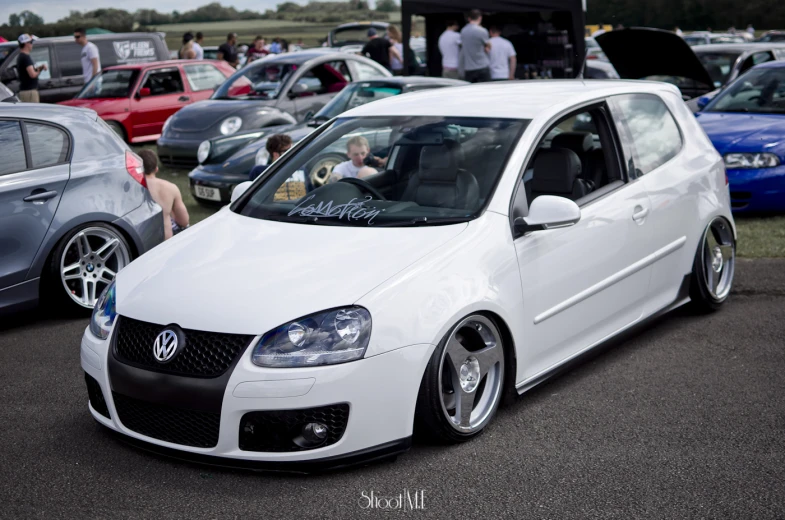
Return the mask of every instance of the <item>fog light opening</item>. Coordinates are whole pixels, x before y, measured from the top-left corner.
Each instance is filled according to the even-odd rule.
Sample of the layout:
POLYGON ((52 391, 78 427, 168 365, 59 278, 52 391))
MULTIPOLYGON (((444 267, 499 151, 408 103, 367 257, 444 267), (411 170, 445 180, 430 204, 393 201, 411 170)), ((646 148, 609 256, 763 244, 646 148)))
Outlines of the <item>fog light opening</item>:
POLYGON ((301 431, 300 435, 296 436, 293 441, 296 445, 305 448, 313 448, 322 444, 326 441, 328 434, 328 428, 324 424, 316 422, 311 422, 304 425, 301 431))

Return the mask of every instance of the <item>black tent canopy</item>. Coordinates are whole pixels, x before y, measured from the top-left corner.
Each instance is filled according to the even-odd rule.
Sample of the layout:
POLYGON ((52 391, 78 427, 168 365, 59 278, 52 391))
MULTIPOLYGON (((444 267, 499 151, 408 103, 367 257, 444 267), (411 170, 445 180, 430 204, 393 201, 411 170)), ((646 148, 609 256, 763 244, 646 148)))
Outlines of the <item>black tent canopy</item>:
MULTIPOLYGON (((483 13, 483 25, 487 27, 491 25, 504 26, 505 36, 512 41, 519 56, 518 63, 527 63, 521 59, 532 59, 532 53, 538 53, 522 39, 516 40, 507 36, 509 32, 533 31, 541 23, 551 24, 554 28, 567 32, 570 47, 566 51, 572 55, 572 76, 577 75, 585 56, 584 28, 585 24, 584 0, 482 0, 481 2, 465 0, 401 0, 404 59, 409 58, 409 42, 411 35, 411 19, 413 15, 425 17, 425 35, 427 43, 427 58, 429 74, 433 76, 441 75, 441 55, 438 49, 438 38, 445 29, 447 21, 453 19, 463 24, 467 13, 473 9, 480 9, 483 13)), ((403 69, 408 71, 408 62, 403 69)))

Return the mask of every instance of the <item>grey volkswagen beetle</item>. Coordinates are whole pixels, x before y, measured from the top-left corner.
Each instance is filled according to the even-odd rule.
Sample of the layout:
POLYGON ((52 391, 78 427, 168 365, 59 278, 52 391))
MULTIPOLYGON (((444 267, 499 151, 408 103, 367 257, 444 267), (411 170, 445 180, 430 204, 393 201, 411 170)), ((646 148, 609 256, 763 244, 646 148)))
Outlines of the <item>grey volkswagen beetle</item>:
POLYGON ((328 49, 316 49, 270 56, 255 61, 228 78, 214 93, 211 99, 183 107, 166 122, 158 142, 158 154, 162 163, 176 167, 193 167, 198 164, 197 155, 200 144, 206 140, 271 126, 292 124, 308 120, 349 83, 353 81, 390 77, 390 72, 377 63, 362 56, 338 52, 328 49))
POLYGON ((57 311, 91 309, 102 292, 120 270, 134 259, 163 241, 164 233, 162 210, 152 199, 146 186, 141 159, 91 110, 43 104, 16 103, 0 102, 0 242, 0 314, 33 306, 41 297, 51 303, 57 311))

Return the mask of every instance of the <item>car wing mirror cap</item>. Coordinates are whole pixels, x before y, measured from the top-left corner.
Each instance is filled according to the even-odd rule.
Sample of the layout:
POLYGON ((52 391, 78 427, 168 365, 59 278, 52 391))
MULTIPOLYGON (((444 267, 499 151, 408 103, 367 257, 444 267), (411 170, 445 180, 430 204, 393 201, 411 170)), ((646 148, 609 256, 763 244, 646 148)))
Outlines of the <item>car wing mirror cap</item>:
POLYGON ((151 96, 151 92, 150 88, 144 87, 138 90, 138 98, 151 96))
POLYGON ((516 230, 520 233, 524 233, 533 231, 553 229, 572 226, 581 220, 581 212, 579 206, 573 201, 567 198, 563 197, 547 195, 543 195, 534 199, 531 205, 527 216, 516 219, 515 224, 516 230))
POLYGON ((230 201, 233 203, 243 195, 253 183, 250 181, 245 181, 235 186, 232 192, 230 201))

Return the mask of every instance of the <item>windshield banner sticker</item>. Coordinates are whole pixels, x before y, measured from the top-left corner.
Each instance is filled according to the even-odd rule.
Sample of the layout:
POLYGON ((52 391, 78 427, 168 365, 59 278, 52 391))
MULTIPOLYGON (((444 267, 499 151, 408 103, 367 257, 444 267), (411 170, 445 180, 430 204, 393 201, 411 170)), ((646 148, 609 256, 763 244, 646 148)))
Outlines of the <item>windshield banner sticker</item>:
POLYGON ((297 215, 305 217, 325 217, 341 219, 345 217, 348 221, 365 219, 370 226, 374 218, 380 214, 382 210, 365 206, 365 203, 371 201, 372 197, 369 196, 364 199, 359 199, 353 198, 348 203, 334 205, 334 201, 306 204, 316 196, 314 194, 307 197, 288 213, 288 217, 297 215))

